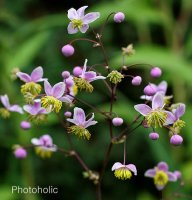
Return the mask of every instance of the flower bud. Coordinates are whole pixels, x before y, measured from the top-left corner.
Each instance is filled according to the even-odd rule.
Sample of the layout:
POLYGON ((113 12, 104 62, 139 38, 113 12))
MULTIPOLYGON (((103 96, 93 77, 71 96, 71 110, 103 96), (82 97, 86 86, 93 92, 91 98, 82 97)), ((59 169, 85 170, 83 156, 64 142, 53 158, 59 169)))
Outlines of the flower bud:
POLYGON ((69 78, 70 74, 70 72, 68 71, 63 71, 62 73, 62 77, 65 79, 69 78))
POLYGON ((75 51, 73 46, 69 44, 68 44, 64 46, 63 46, 61 50, 64 56, 68 57, 73 55, 75 51))
POLYGON ((65 80, 66 86, 70 88, 71 87, 74 85, 74 82, 72 78, 70 77, 65 80))
POLYGON ((153 96, 156 92, 157 91, 155 87, 156 86, 151 85, 153 84, 148 84, 144 89, 144 94, 148 96, 153 96))
POLYGON ((123 124, 123 119, 118 117, 114 118, 113 118, 112 122, 114 126, 119 126, 123 124))
POLYGON ((74 76, 78 77, 78 76, 82 74, 82 68, 78 66, 76 66, 75 68, 74 66, 73 72, 74 76))
POLYGON ((154 67, 152 68, 150 73, 152 77, 157 78, 161 76, 162 72, 160 68, 158 67, 154 67))
POLYGON ((153 132, 149 134, 149 138, 153 140, 155 140, 159 139, 159 134, 155 132, 153 132))
POLYGON ((14 150, 14 153, 15 157, 21 159, 26 158, 27 154, 27 152, 24 148, 20 147, 18 147, 18 148, 14 150))
POLYGON ((170 138, 170 143, 173 145, 177 146, 182 144, 183 140, 183 138, 179 135, 176 134, 174 135, 170 138))
POLYGON ((124 21, 125 17, 124 13, 120 12, 117 12, 114 16, 114 20, 116 23, 120 23, 124 21))
POLYGON ((176 179, 181 179, 182 174, 181 173, 180 171, 174 171, 173 174, 178 178, 176 179))
POLYGON ((64 114, 65 117, 70 118, 72 115, 73 114, 69 111, 66 111, 64 114))
POLYGON ((132 85, 137 86, 139 86, 141 84, 142 80, 143 79, 139 76, 135 76, 132 80, 132 85))
POLYGON ((26 121, 22 121, 20 124, 20 127, 25 130, 27 130, 31 128, 31 126, 30 122, 26 121))

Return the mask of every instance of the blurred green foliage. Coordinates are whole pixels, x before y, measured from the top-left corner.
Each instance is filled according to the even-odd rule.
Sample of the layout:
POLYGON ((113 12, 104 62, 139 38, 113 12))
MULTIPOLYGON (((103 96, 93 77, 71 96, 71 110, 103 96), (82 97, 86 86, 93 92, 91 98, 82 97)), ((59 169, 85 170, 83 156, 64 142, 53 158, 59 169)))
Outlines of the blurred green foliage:
MULTIPOLYGON (((159 195, 154 186, 152 180, 143 177, 144 170, 154 167, 158 161, 165 160, 170 166, 171 170, 181 170, 185 184, 179 190, 183 194, 192 196, 192 140, 191 127, 192 119, 191 115, 192 107, 192 83, 191 79, 192 69, 192 0, 97 0, 67 1, 13 0, 1 0, 0 5, 0 94, 6 93, 10 96, 11 102, 20 103, 21 99, 19 93, 20 81, 12 81, 10 75, 13 69, 17 67, 22 71, 29 72, 35 67, 40 65, 44 67, 45 77, 49 78, 50 82, 55 83, 62 80, 60 75, 63 70, 71 70, 75 66, 82 66, 84 59, 88 58, 90 66, 96 63, 103 63, 103 57, 98 48, 93 49, 90 43, 80 41, 74 44, 76 52, 72 58, 64 58, 60 51, 62 46, 75 38, 82 37, 82 34, 68 35, 66 29, 68 22, 66 15, 68 9, 72 7, 77 8, 84 5, 89 5, 89 11, 99 11, 102 17, 91 25, 95 30, 99 30, 99 26, 111 12, 118 11, 124 12, 126 16, 126 22, 119 24, 113 24, 112 17, 104 31, 103 38, 110 64, 114 69, 120 67, 122 62, 120 47, 133 43, 137 53, 130 58, 126 59, 126 64, 147 63, 161 67, 164 73, 162 78, 169 82, 169 94, 173 94, 175 102, 183 102, 187 104, 187 112, 183 118, 186 122, 186 126, 183 130, 184 143, 182 147, 176 148, 169 145, 169 139, 166 131, 160 131, 160 140, 154 143, 148 140, 148 130, 140 128, 128 138, 128 160, 138 167, 139 175, 130 181, 122 182, 115 179, 111 171, 112 163, 123 160, 123 145, 114 146, 103 182, 103 200, 113 199, 150 200, 159 199, 159 195)), ((0 163, 0 172, 1 176, 0 183, 0 200, 21 199, 29 200, 52 199, 57 197, 49 195, 24 195, 12 196, 11 185, 32 186, 46 186, 51 185, 59 187, 59 194, 58 199, 72 199, 86 200, 95 199, 94 185, 83 178, 81 169, 76 160, 70 157, 64 157, 61 153, 55 154, 50 160, 43 160, 35 156, 33 151, 29 150, 29 157, 25 160, 16 160, 12 154, 12 145, 16 143, 30 143, 30 138, 49 133, 53 138, 54 142, 60 146, 67 147, 65 132, 59 124, 55 116, 50 117, 48 123, 31 129, 26 132, 20 129, 19 124, 23 117, 13 114, 9 120, 0 119, 0 163)), ((106 122, 97 113, 96 116, 100 123, 92 129, 93 136, 91 141, 87 142, 72 138, 73 142, 80 154, 91 169, 100 169, 101 165, 109 140, 107 131, 105 127, 106 122)), ((127 123, 131 122, 136 114, 132 106, 140 102, 139 98, 142 93, 142 89, 131 86, 130 81, 126 80, 119 85, 118 100, 114 106, 114 112, 123 117, 127 123)), ((86 99, 93 105, 98 106, 104 110, 109 110, 109 99, 106 93, 106 89, 99 83, 94 83, 95 91, 92 95, 79 94, 78 98, 86 99)), ((144 78, 145 83, 155 80, 149 79, 149 68, 144 64, 129 70, 132 75, 139 74, 144 78)), ((177 199, 173 192, 178 192, 179 183, 168 184, 164 192, 165 199, 177 199)), ((87 35, 88 39, 92 37, 91 31, 87 35)), ((192 199, 184 196, 178 199, 192 199)), ((120 129, 115 129, 116 134, 120 129)))

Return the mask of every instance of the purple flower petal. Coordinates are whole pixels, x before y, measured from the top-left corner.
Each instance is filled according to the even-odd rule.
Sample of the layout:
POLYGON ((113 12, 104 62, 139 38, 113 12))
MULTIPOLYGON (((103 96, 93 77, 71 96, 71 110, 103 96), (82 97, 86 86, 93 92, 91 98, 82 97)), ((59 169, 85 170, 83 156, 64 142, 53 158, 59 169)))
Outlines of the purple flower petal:
POLYGON ((163 162, 159 162, 157 166, 159 170, 161 170, 165 172, 169 171, 168 170, 168 166, 167 163, 163 162))
POLYGON ((136 111, 137 111, 144 116, 145 116, 151 112, 152 110, 148 105, 144 104, 137 104, 139 105, 135 105, 134 107, 136 111))
POLYGON ((164 126, 172 124, 176 121, 176 119, 175 115, 172 115, 174 114, 168 111, 164 111, 167 115, 166 121, 164 125, 164 126))
POLYGON ((51 96, 52 96, 52 87, 48 81, 44 81, 44 88, 46 95, 51 96))
POLYGON ((137 170, 135 165, 133 164, 129 164, 125 166, 127 167, 127 168, 135 174, 133 175, 137 175, 137 170))
POLYGON ((28 74, 21 72, 17 72, 16 74, 18 78, 19 76, 20 80, 21 80, 27 83, 27 82, 31 82, 31 78, 28 74))
POLYGON ((70 104, 72 103, 72 99, 70 98, 69 97, 71 96, 67 97, 69 96, 64 96, 60 98, 59 99, 59 100, 65 103, 70 104))
POLYGON ((93 120, 94 118, 94 113, 92 113, 92 115, 90 119, 84 123, 84 128, 86 128, 90 126, 94 125, 99 122, 93 120))
POLYGON ((83 125, 85 122, 85 114, 83 109, 76 107, 74 109, 74 114, 73 118, 78 124, 79 125, 83 125))
POLYGON ((90 82, 101 79, 106 79, 106 77, 102 76, 96 76, 96 77, 88 81, 90 82))
POLYGON ((94 21, 98 18, 100 17, 100 13, 98 12, 93 12, 86 14, 82 19, 84 24, 88 24, 94 21))
POLYGON ((152 105, 152 109, 163 108, 164 104, 164 96, 160 93, 156 93, 154 97, 153 96, 152 105))
POLYGON ((81 77, 87 80, 87 81, 91 80, 96 77, 96 72, 91 71, 89 72, 85 72, 83 77, 81 77))
POLYGON ((36 82, 42 81, 43 73, 43 71, 42 66, 41 68, 40 66, 36 68, 32 71, 31 76, 31 81, 36 82))
POLYGON ((32 115, 35 115, 39 112, 31 105, 27 105, 23 106, 23 109, 27 112, 32 115))
POLYGON ((114 165, 112 167, 112 171, 116 170, 122 167, 124 167, 124 165, 123 165, 119 162, 118 162, 114 163, 114 165))
POLYGON ((70 22, 67 28, 69 34, 74 34, 78 32, 78 28, 74 28, 74 26, 72 22, 70 22))
POLYGON ((79 76, 83 78, 85 73, 87 69, 87 64, 88 60, 86 58, 85 60, 82 72, 83 73, 79 76))
POLYGON ((73 8, 72 8, 68 10, 68 18, 71 20, 80 18, 79 17, 77 11, 73 8))
POLYGON ((67 121, 72 123, 76 125, 80 125, 79 124, 75 119, 68 119, 70 118, 66 119, 67 121))
POLYGON ((146 171, 144 175, 144 176, 153 178, 155 176, 156 172, 156 170, 154 169, 150 169, 146 171))
POLYGON ((162 81, 157 87, 157 91, 160 91, 164 93, 162 94, 165 94, 167 90, 167 82, 166 81, 162 81))
POLYGON ((177 177, 174 173, 170 172, 167 172, 168 177, 169 181, 175 182, 176 180, 177 182, 177 177))
POLYGON ((88 24, 83 24, 80 28, 81 33, 84 33, 88 30, 89 26, 88 24))
POLYGON ((176 119, 179 119, 185 112, 185 104, 181 103, 177 108, 175 112, 176 119))
POLYGON ((61 95, 63 95, 65 90, 65 86, 64 82, 60 82, 56 84, 55 84, 52 89, 52 96, 53 96, 58 99, 61 97, 63 96, 61 95))
POLYGON ((77 13, 80 19, 81 18, 85 15, 84 14, 85 9, 89 6, 84 6, 82 7, 77 10, 77 13))
POLYGON ((17 105, 14 105, 10 106, 8 110, 13 112, 17 112, 21 114, 23 114, 23 111, 21 107, 17 105))
POLYGON ((8 109, 10 106, 9 99, 7 95, 3 95, 1 96, 0 97, 1 101, 4 106, 4 107, 8 109))

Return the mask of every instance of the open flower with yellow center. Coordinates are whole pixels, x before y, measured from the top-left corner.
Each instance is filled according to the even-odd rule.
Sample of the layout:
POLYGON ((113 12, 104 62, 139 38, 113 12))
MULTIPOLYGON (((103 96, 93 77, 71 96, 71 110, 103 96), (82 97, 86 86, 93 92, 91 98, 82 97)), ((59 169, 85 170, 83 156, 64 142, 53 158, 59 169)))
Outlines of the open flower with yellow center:
POLYGON ((174 122, 173 114, 171 112, 163 110, 164 104, 164 96, 162 93, 158 92, 159 93, 156 93, 152 100, 152 108, 145 104, 139 104, 134 106, 135 110, 139 112, 139 113, 145 117, 147 124, 150 127, 155 127, 153 128, 161 127, 165 125, 173 124, 174 122))
POLYGON ((22 114, 23 114, 23 111, 21 107, 17 105, 11 105, 9 101, 9 99, 7 95, 3 95, 1 96, 0 97, 0 101, 4 107, 2 108, 0 108, 0 115, 4 118, 8 118, 10 116, 10 112, 16 112, 22 114))
POLYGON ((94 114, 93 112, 91 118, 86 121, 85 113, 83 109, 76 107, 75 106, 74 111, 73 119, 68 119, 66 120, 72 123, 76 125, 74 125, 69 127, 68 129, 69 133, 71 133, 76 135, 81 138, 85 138, 85 139, 89 140, 91 136, 90 132, 87 129, 87 127, 94 125, 98 122, 96 121, 94 121, 94 114))
POLYGON ((114 171, 114 173, 115 177, 122 180, 126 180, 131 178, 132 176, 132 172, 135 175, 137 175, 137 170, 135 165, 133 164, 129 164, 127 165, 119 163, 121 162, 116 162, 112 167, 112 171, 114 171))
POLYGON ((88 62, 87 58, 84 63, 84 65, 83 69, 81 73, 78 77, 74 77, 73 79, 75 83, 75 84, 80 90, 84 90, 91 93, 93 91, 93 87, 90 83, 96 80, 103 79, 107 78, 103 76, 97 76, 96 72, 92 71, 86 71, 87 69, 87 60, 88 62))
POLYGON ((173 173, 168 171, 168 167, 167 163, 163 162, 159 162, 157 166, 154 169, 150 169, 146 171, 144 175, 147 177, 153 178, 154 179, 154 183, 156 187, 158 190, 162 190, 166 185, 169 182, 167 181, 171 181, 173 182, 177 181, 177 176, 173 173))
POLYGON ((40 66, 36 68, 35 68, 29 76, 27 73, 19 72, 16 73, 17 77, 19 77, 25 84, 21 86, 21 92, 27 99, 27 97, 34 98, 41 92, 41 85, 38 84, 38 82, 41 82, 47 79, 42 78, 43 76, 43 70, 41 66, 40 66))
POLYGON ((60 82, 56 84, 52 87, 49 82, 45 80, 44 83, 44 88, 46 95, 47 96, 42 97, 41 100, 42 107, 43 107, 48 111, 55 111, 57 113, 59 112, 62 106, 62 102, 71 103, 71 101, 68 97, 64 96, 65 86, 64 82, 60 82))
POLYGON ((36 146, 35 148, 36 154, 43 158, 47 158, 51 157, 52 153, 56 151, 57 151, 57 146, 53 144, 52 138, 48 135, 44 135, 42 136, 38 139, 39 138, 33 138, 31 141, 31 143, 35 146, 36 146))
POLYGON ((84 6, 76 10, 73 8, 69 9, 68 12, 68 17, 71 21, 68 26, 68 33, 70 34, 74 34, 78 32, 79 31, 83 33, 84 33, 88 30, 89 26, 89 24, 96 20, 96 19, 100 17, 100 13, 98 12, 92 12, 85 15, 84 13, 85 9, 89 6, 84 6))

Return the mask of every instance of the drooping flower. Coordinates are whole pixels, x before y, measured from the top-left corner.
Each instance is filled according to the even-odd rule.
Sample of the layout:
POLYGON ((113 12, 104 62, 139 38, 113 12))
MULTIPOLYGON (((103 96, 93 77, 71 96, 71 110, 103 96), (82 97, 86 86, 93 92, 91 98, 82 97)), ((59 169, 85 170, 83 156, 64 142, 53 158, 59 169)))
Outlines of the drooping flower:
POLYGON ((90 119, 86 120, 85 113, 83 109, 76 107, 74 109, 73 119, 68 119, 66 120, 72 123, 76 125, 73 125, 68 128, 69 133, 72 133, 78 136, 79 137, 84 138, 89 140, 91 136, 90 132, 87 129, 88 127, 96 124, 98 122, 93 120, 94 118, 94 113, 92 113, 92 115, 90 119))
POLYGON ((41 107, 41 101, 40 99, 36 99, 33 104, 23 106, 23 108, 26 112, 30 114, 30 115, 29 119, 36 122, 40 122, 45 120, 48 113, 49 115, 50 111, 48 111, 43 107, 41 107))
POLYGON ((144 175, 147 177, 153 178, 154 179, 154 183, 156 187, 158 190, 162 190, 166 185, 169 182, 167 181, 171 181, 173 182, 177 181, 177 176, 173 173, 169 171, 168 172, 168 167, 167 163, 163 162, 159 162, 157 166, 154 167, 154 169, 150 169, 146 171, 144 175))
POLYGON ((8 118, 10 116, 10 112, 16 112, 22 114, 23 114, 23 112, 22 108, 18 105, 11 105, 9 101, 9 99, 7 95, 2 95, 1 97, 0 95, 0 100, 4 107, 5 108, 0 108, 0 115, 4 118, 8 118))
POLYGON ((139 104, 134 106, 135 110, 139 112, 140 114, 144 116, 148 126, 151 127, 158 128, 156 127, 161 127, 166 124, 166 125, 171 124, 174 122, 173 116, 171 112, 167 111, 166 111, 163 109, 164 105, 164 96, 161 94, 163 93, 158 93, 153 97, 152 102, 152 108, 145 104, 139 104))
POLYGON ((73 8, 69 9, 68 12, 68 18, 72 21, 69 24, 67 29, 69 34, 74 34, 78 32, 79 31, 83 33, 84 33, 88 30, 89 26, 89 24, 96 20, 96 19, 100 17, 100 13, 98 12, 92 12, 85 15, 84 13, 85 9, 89 6, 84 6, 76 10, 73 8))
POLYGON ((42 135, 39 139, 37 138, 33 138, 31 141, 31 143, 35 146, 36 146, 35 148, 36 154, 43 158, 47 158, 51 157, 52 153, 56 151, 57 151, 57 146, 54 144, 53 143, 52 139, 49 134, 48 136, 46 133, 46 135, 42 135))
POLYGON ((125 180, 130 179, 132 177, 132 173, 131 173, 132 171, 134 175, 137 175, 137 170, 135 165, 133 164, 129 164, 127 165, 119 163, 121 162, 116 162, 112 167, 112 171, 114 171, 115 178, 116 176, 118 179, 125 180))
POLYGON ((86 71, 87 69, 87 61, 89 60, 85 59, 85 61, 83 69, 80 75, 78 76, 80 77, 74 77, 73 79, 75 83, 80 90, 86 90, 88 92, 92 92, 93 90, 93 86, 89 83, 94 81, 96 81, 94 80, 105 79, 105 77, 103 76, 97 76, 96 72, 92 71, 86 71))
POLYGON ((27 73, 19 72, 16 73, 17 77, 19 77, 25 84, 21 86, 21 93, 25 96, 26 100, 33 100, 41 91, 41 85, 36 83, 46 80, 46 79, 41 77, 43 77, 43 69, 40 65, 39 67, 35 68, 29 76, 27 73))
POLYGON ((44 89, 46 94, 47 95, 41 98, 41 103, 44 108, 46 108, 47 111, 55 111, 57 113, 59 112, 62 106, 62 102, 71 103, 71 101, 68 97, 64 96, 65 86, 64 82, 60 82, 56 84, 52 87, 48 81, 44 81, 44 89))

